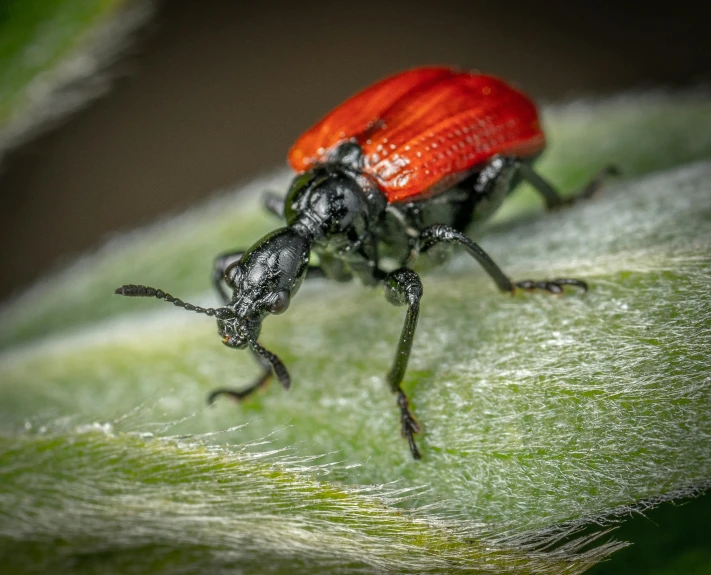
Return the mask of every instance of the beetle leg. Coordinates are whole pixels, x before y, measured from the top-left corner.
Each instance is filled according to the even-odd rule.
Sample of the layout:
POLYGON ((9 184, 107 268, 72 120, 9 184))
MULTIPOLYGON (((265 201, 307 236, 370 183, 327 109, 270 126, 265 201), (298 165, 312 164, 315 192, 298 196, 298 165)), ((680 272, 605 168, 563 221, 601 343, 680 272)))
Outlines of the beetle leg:
POLYGON ((561 198, 560 193, 546 180, 533 170, 531 166, 522 162, 519 167, 519 171, 522 177, 532 185, 543 197, 549 210, 552 209, 569 206, 580 200, 592 197, 602 186, 608 177, 619 175, 620 171, 616 166, 610 165, 606 166, 597 173, 588 184, 587 184, 578 192, 567 198, 561 198))
POLYGON ((262 203, 264 208, 271 213, 281 219, 284 217, 285 200, 274 192, 268 190, 262 193, 262 203))
POLYGON ((587 285, 584 281, 572 278, 560 278, 553 280, 524 280, 513 283, 480 246, 465 235, 451 227, 441 224, 435 224, 422 231, 418 240, 419 253, 424 253, 438 243, 456 243, 465 248, 467 252, 477 260, 492 278, 500 290, 513 293, 518 288, 530 291, 541 289, 554 294, 559 294, 563 292, 563 286, 569 285, 581 288, 583 291, 587 291, 587 285))
POLYGON ((255 380, 253 384, 241 390, 226 388, 221 388, 213 390, 208 396, 207 401, 208 405, 212 405, 220 395, 225 395, 237 401, 241 401, 262 387, 266 386, 273 374, 273 370, 269 361, 252 350, 253 355, 263 370, 261 376, 255 380))
POLYGON ((515 289, 513 283, 484 250, 467 236, 451 227, 443 224, 435 224, 423 230, 420 234, 417 244, 417 249, 418 253, 425 253, 435 245, 439 243, 455 243, 461 245, 471 256, 475 258, 484 269, 491 277, 501 291, 506 291, 511 292, 515 289))
POLYGON ((400 268, 390 273, 384 278, 385 294, 386 299, 394 305, 408 305, 405 320, 398 344, 393 364, 387 375, 387 381, 393 393, 397 394, 397 402, 401 412, 401 433, 407 439, 413 458, 420 459, 421 455, 414 440, 414 435, 420 431, 420 427, 410 409, 408 399, 401 387, 402 382, 407 366, 411 351, 415 331, 418 319, 420 302, 423 292, 422 284, 417 273, 408 268, 400 268))
POLYGON ((213 266, 212 283, 224 305, 225 304, 229 304, 231 298, 224 287, 224 278, 225 270, 233 263, 239 260, 245 252, 244 250, 222 253, 216 257, 213 266))
POLYGON ((553 280, 545 280, 541 281, 531 280, 523 280, 515 283, 515 287, 529 291, 533 291, 538 289, 547 291, 553 294, 559 294, 563 293, 563 286, 569 285, 581 288, 584 293, 588 290, 587 283, 581 280, 570 278, 558 278, 553 280))

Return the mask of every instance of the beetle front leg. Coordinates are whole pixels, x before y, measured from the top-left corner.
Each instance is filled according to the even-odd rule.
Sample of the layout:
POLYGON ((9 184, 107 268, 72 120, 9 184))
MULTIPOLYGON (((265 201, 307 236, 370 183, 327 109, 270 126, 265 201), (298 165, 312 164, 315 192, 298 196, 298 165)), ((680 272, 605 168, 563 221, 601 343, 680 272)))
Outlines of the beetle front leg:
POLYGON ((225 395, 237 401, 241 401, 246 398, 259 389, 267 385, 273 374, 273 370, 269 361, 252 350, 253 355, 259 364, 263 371, 261 376, 255 380, 253 384, 241 390, 229 388, 219 388, 212 391, 208 396, 207 401, 208 405, 212 405, 220 395, 225 395))
POLYGON ((414 435, 420 431, 420 427, 410 409, 408 399, 401 387, 402 382, 408 363, 418 319, 420 302, 423 292, 422 284, 417 273, 408 268, 401 268, 388 274, 384 279, 385 297, 393 305, 408 305, 405 320, 392 366, 387 375, 387 381, 391 389, 397 396, 397 402, 401 412, 401 433, 407 440, 414 459, 420 459, 421 455, 414 440, 414 435))
POLYGON ((602 186, 609 177, 619 175, 620 171, 616 166, 612 165, 606 166, 602 169, 578 192, 567 198, 562 198, 559 192, 546 180, 537 173, 533 169, 529 164, 522 162, 519 166, 519 172, 523 178, 531 184, 543 197, 546 203, 547 209, 552 209, 569 206, 581 200, 592 197, 602 186))
POLYGON ((471 256, 475 258, 494 281, 501 291, 514 293, 518 288, 530 291, 540 289, 556 294, 562 293, 564 285, 578 286, 587 292, 587 285, 584 281, 572 278, 560 278, 553 280, 538 281, 534 280, 525 280, 513 283, 507 276, 483 249, 475 242, 457 230, 443 224, 435 224, 422 231, 418 239, 418 253, 425 253, 435 245, 439 243, 452 243, 461 245, 471 256))

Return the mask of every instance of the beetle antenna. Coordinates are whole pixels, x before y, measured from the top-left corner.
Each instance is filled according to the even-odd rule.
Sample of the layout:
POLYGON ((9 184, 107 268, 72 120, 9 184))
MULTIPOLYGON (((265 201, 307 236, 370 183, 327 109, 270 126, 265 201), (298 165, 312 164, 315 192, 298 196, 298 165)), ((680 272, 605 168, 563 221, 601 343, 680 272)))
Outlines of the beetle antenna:
POLYGON ((264 358, 270 363, 272 368, 280 383, 285 389, 289 389, 291 382, 290 376, 283 362, 274 354, 263 347, 254 339, 250 339, 248 340, 251 347, 255 353, 264 358))
POLYGON ((114 294, 130 297, 154 297, 166 301, 184 309, 216 317, 220 319, 231 317, 232 313, 230 309, 225 307, 215 308, 205 308, 185 302, 159 289, 141 285, 128 284, 120 287, 115 290, 114 294))

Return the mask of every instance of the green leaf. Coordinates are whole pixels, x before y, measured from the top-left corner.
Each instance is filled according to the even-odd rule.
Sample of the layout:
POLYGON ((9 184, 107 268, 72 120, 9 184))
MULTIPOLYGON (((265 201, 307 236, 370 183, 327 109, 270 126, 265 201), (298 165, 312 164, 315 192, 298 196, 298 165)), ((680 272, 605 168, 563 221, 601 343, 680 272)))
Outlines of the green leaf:
POLYGON ((199 437, 183 440, 146 439, 144 434, 113 434, 109 425, 76 427, 65 432, 30 434, 0 440, 0 463, 4 509, 0 529, 0 553, 5 567, 14 572, 120 573, 138 570, 142 572, 277 573, 340 572, 438 573, 449 570, 476 572, 482 568, 499 573, 578 573, 614 547, 583 553, 570 562, 565 551, 546 554, 471 540, 476 528, 465 529, 466 524, 406 513, 393 506, 409 493, 389 487, 339 487, 322 480, 328 469, 303 458, 284 459, 275 454, 258 454, 198 443, 199 437))
POLYGON ((0 420, 5 431, 0 459, 1 535, 22 548, 13 561, 26 570, 30 554, 42 548, 49 565, 80 564, 88 573, 105 564, 118 573, 150 559, 152 571, 217 571, 238 565, 257 573, 268 556, 275 571, 312 572, 338 565, 342 571, 484 570, 521 573, 579 573, 614 549, 614 543, 580 555, 580 540, 546 554, 535 550, 571 529, 706 488, 711 480, 711 388, 709 380, 711 333, 711 164, 676 165, 711 156, 711 105, 702 99, 655 96, 554 109, 546 114, 552 149, 540 168, 554 181, 572 190, 605 163, 618 163, 628 178, 610 183, 599 198, 564 211, 544 215, 526 190, 505 206, 481 243, 514 279, 574 276, 590 282, 589 294, 502 296, 477 266, 461 254, 425 278, 425 298, 405 387, 425 431, 418 439, 424 460, 413 463, 399 433, 396 405, 384 382, 404 313, 386 303, 379 290, 322 281, 304 287, 287 314, 266 321, 262 341, 288 364, 295 383, 289 393, 275 387, 242 404, 202 405, 211 387, 246 384, 257 372, 248 354, 228 351, 218 342, 213 321, 152 301, 129 300, 110 295, 122 283, 145 283, 198 303, 215 302, 207 287, 212 255, 227 248, 248 245, 275 224, 259 214, 254 192, 263 187, 286 188, 286 174, 256 182, 240 194, 227 194, 203 208, 116 240, 7 305, 0 316, 0 420), (92 422, 110 422, 110 428, 86 433, 92 422))

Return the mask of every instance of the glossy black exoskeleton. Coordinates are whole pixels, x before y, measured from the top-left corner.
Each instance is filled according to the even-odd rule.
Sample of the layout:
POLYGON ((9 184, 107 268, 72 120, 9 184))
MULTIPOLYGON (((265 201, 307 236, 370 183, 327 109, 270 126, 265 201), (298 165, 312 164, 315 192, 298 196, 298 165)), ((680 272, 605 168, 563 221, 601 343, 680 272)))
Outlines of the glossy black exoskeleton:
MULTIPOLYGON (((549 209, 566 204, 550 184, 533 171, 529 159, 495 156, 487 164, 450 190, 433 197, 390 204, 372 177, 362 171, 360 148, 352 143, 345 143, 337 149, 328 163, 320 164, 295 177, 284 201, 269 193, 265 195, 265 208, 285 220, 286 226, 266 235, 246 251, 234 251, 217 256, 212 281, 225 305, 219 308, 203 308, 186 303, 158 289, 137 285, 125 285, 115 291, 121 295, 159 298, 189 310, 216 317, 220 337, 226 346, 240 349, 250 347, 264 371, 252 385, 241 390, 218 389, 209 394, 210 403, 222 394, 241 400, 265 384, 273 373, 285 388, 290 388, 290 376, 280 359, 258 343, 261 325, 268 315, 284 313, 304 280, 313 277, 325 277, 345 282, 357 276, 365 285, 383 285, 387 301, 408 307, 392 367, 387 374, 388 385, 395 394, 401 415, 401 428, 414 458, 421 458, 413 436, 420 430, 401 385, 407 367, 418 318, 423 289, 419 276, 411 267, 414 261, 438 244, 454 244, 460 246, 478 261, 503 292, 540 289, 559 294, 567 284, 587 290, 585 281, 563 278, 546 281, 511 281, 494 262, 465 232, 473 221, 488 217, 523 178, 541 193, 549 209), (318 255, 318 267, 310 264, 311 253, 318 255)), ((611 168, 600 173, 574 200, 591 195, 611 168)))

